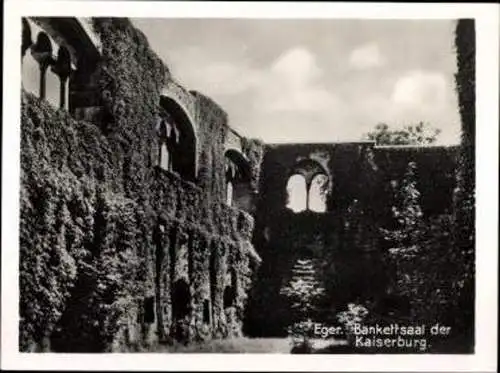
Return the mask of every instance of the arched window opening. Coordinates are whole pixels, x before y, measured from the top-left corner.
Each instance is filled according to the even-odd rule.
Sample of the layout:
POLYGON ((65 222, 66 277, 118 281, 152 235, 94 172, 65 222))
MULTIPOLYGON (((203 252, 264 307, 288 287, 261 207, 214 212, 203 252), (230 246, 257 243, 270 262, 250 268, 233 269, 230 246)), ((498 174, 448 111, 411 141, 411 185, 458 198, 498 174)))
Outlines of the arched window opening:
POLYGON ((194 181, 196 176, 196 137, 193 125, 189 117, 182 107, 174 100, 165 96, 161 96, 160 105, 160 116, 166 128, 160 141, 166 145, 168 151, 169 165, 168 170, 178 173, 183 178, 187 180, 194 181))
POLYGON ((323 174, 318 174, 313 177, 309 190, 309 210, 316 212, 326 212, 326 199, 328 184, 328 177, 323 174))
POLYGON ((22 85, 25 90, 29 92, 37 95, 39 94, 40 74, 40 69, 38 63, 34 58, 31 52, 33 44, 31 28, 29 23, 26 18, 22 18, 22 41, 21 50, 22 54, 21 58, 22 66, 22 85))
POLYGON ((21 49, 22 55, 21 53, 22 59, 31 46, 33 42, 32 39, 31 28, 26 18, 22 18, 22 42, 21 49))
POLYGON ((207 299, 206 298, 203 302, 203 321, 205 324, 209 324, 210 322, 210 301, 207 299))
POLYGON ((287 183, 287 190, 288 198, 286 207, 297 213, 303 211, 307 209, 307 187, 305 178, 302 175, 296 174, 290 177, 287 183))
POLYGON ((226 201, 227 205, 236 207, 243 210, 248 211, 251 209, 251 202, 250 169, 249 162, 241 152, 235 149, 230 149, 225 152, 225 168, 226 190, 226 201))
POLYGON ((309 159, 303 159, 296 164, 292 169, 290 173, 290 177, 287 184, 288 199, 287 203, 287 207, 293 211, 298 212, 306 210, 323 213, 327 211, 327 198, 331 188, 330 180, 323 166, 315 160, 309 159))
POLYGON ((71 59, 70 54, 67 48, 62 45, 59 49, 57 59, 51 70, 58 76, 59 80, 59 94, 58 103, 60 108, 68 109, 68 100, 69 90, 68 88, 69 78, 72 70, 71 65, 71 59))
POLYGON ((61 82, 58 76, 54 73, 52 69, 47 69, 46 74, 46 87, 45 98, 53 107, 58 108, 60 107, 60 100, 61 82))
POLYGON ((42 99, 46 99, 53 107, 67 109, 69 102, 69 78, 72 71, 71 56, 68 50, 65 46, 58 46, 50 36, 38 26, 27 19, 23 18, 22 23, 23 27, 22 40, 22 82, 23 88, 27 91, 35 94, 42 99), (32 42, 32 31, 37 31, 36 42, 32 42), (57 51, 57 58, 54 57, 57 51))
POLYGON ((46 95, 46 72, 48 68, 53 62, 53 56, 52 44, 48 35, 44 32, 39 32, 37 38, 35 45, 32 46, 31 53, 34 58, 38 63, 40 71, 39 94, 40 98, 44 99, 46 95))
POLYGON ((173 289, 172 300, 172 312, 174 320, 180 320, 186 318, 191 312, 191 296, 189 286, 184 280, 179 280, 174 283, 173 289))
POLYGON ((33 56, 31 52, 31 48, 28 48, 24 57, 22 61, 22 85, 25 90, 37 96, 40 94, 40 89, 41 73, 40 66, 33 56))

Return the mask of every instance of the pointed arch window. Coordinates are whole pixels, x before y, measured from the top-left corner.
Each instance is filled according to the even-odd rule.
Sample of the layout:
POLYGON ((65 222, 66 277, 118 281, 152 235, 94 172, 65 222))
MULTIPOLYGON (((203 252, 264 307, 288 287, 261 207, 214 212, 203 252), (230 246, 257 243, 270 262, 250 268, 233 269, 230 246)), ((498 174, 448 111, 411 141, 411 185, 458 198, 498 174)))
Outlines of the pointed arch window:
POLYGON ((321 213, 327 212, 327 199, 330 188, 330 180, 323 168, 320 164, 315 161, 309 159, 305 159, 297 163, 293 169, 287 182, 286 188, 287 194, 287 202, 286 207, 296 213, 301 212, 306 210, 321 213))
POLYGON ((26 18, 22 18, 22 46, 21 50, 22 66, 22 86, 27 91, 39 95, 40 91, 40 68, 38 62, 31 53, 33 44, 32 35, 32 31, 29 23, 26 18))
POLYGON ((251 193, 250 186, 250 168, 248 160, 240 151, 233 149, 228 149, 225 153, 224 164, 226 188, 226 204, 229 206, 234 206, 240 209, 246 210, 249 209, 249 197, 251 193))
POLYGON ((313 177, 308 193, 309 193, 308 200, 309 204, 308 206, 311 211, 318 212, 326 212, 326 197, 328 182, 328 177, 323 174, 318 174, 313 177))
POLYGON ((21 50, 22 66, 22 85, 25 90, 36 95, 42 99, 46 99, 53 107, 67 109, 69 105, 69 79, 73 70, 70 53, 65 46, 56 44, 52 38, 41 28, 26 18, 22 18, 22 46, 21 50), (31 38, 37 31, 35 41, 31 38))
POLYGON ((287 208, 291 209, 294 212, 299 212, 303 211, 307 209, 307 189, 306 180, 304 176, 299 174, 295 174, 290 177, 287 184, 287 191, 288 195, 287 208))
POLYGON ((58 108, 60 107, 61 82, 58 76, 50 66, 45 73, 45 98, 53 107, 58 108))
POLYGON ((52 72, 57 75, 58 79, 58 90, 59 96, 57 100, 59 107, 64 109, 68 109, 69 103, 69 79, 72 72, 71 59, 70 54, 67 48, 62 45, 59 49, 56 61, 55 62, 51 69, 52 72))
POLYGON ((161 96, 160 101, 160 112, 157 127, 159 138, 159 148, 160 152, 158 160, 158 165, 164 169, 176 173, 184 179, 194 181, 196 177, 197 160, 196 147, 196 138, 193 125, 182 107, 176 101, 169 97, 165 96, 161 96))
POLYGON ((34 59, 38 62, 39 70, 39 90, 38 94, 40 98, 45 99, 46 95, 46 73, 48 68, 53 62, 52 55, 53 51, 52 44, 46 32, 39 32, 37 37, 36 42, 31 48, 31 53, 34 59))

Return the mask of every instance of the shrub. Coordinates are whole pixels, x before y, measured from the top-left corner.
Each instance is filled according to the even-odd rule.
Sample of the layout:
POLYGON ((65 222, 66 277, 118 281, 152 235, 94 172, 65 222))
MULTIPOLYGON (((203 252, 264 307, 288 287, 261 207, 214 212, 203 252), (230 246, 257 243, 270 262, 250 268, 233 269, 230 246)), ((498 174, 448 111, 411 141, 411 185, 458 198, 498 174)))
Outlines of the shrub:
POLYGON ((363 306, 359 304, 349 303, 347 307, 347 310, 337 313, 336 317, 338 321, 343 327, 347 337, 348 341, 352 341, 354 337, 354 329, 357 324, 361 324, 365 319, 368 315, 368 309, 363 306))

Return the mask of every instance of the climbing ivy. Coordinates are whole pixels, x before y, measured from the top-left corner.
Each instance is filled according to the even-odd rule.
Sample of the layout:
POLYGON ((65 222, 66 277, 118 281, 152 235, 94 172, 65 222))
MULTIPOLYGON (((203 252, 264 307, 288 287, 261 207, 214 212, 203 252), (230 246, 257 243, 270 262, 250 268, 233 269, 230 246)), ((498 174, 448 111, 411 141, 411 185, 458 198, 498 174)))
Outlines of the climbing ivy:
MULTIPOLYGON (((193 244, 196 248, 204 242, 222 262, 232 250, 241 253, 243 259, 234 265, 246 282, 249 237, 254 222, 249 215, 223 204, 223 145, 225 130, 224 116, 208 100, 201 116, 204 132, 200 145, 202 155, 210 154, 211 160, 195 183, 185 181, 178 176, 155 167, 157 150, 155 127, 161 89, 171 77, 168 69, 150 48, 145 37, 127 18, 95 18, 92 25, 102 41, 102 54, 96 72, 101 110, 100 121, 93 123, 75 120, 64 110, 56 110, 43 100, 22 91, 21 131, 20 308, 20 350, 30 351, 42 348, 60 351, 86 352, 146 348, 152 342, 144 331, 142 305, 145 298, 154 295, 156 250, 153 240, 153 231, 161 218, 174 232, 181 229, 193 235, 193 244)), ((196 254, 193 260, 206 260, 196 254)))
POLYGON ((454 244, 457 250, 456 254, 459 260, 461 277, 459 284, 458 306, 462 311, 454 321, 462 329, 466 344, 470 346, 474 333, 475 266, 475 123, 475 102, 476 98, 475 87, 476 42, 475 23, 474 19, 459 19, 455 31, 455 44, 457 55, 457 72, 455 77, 461 120, 461 143, 457 175, 457 186, 454 197, 454 244))
POLYGON ((245 138, 245 136, 242 140, 242 150, 249 160, 251 168, 251 186, 254 191, 257 191, 259 187, 261 167, 264 155, 264 143, 259 139, 245 138))

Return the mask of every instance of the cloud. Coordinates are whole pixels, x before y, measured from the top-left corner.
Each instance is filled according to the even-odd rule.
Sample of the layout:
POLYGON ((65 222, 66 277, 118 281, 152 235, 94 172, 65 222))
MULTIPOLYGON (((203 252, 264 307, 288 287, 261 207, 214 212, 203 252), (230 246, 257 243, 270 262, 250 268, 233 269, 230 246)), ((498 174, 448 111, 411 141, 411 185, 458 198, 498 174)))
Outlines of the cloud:
POLYGON ((271 66, 270 73, 277 79, 283 78, 286 82, 286 83, 293 87, 303 87, 321 76, 322 72, 317 65, 316 58, 311 52, 301 47, 296 47, 286 51, 275 60, 271 66))
POLYGON ((246 55, 221 55, 201 47, 182 47, 172 53, 168 62, 174 75, 189 89, 198 90, 210 96, 228 111, 231 126, 246 135, 259 137, 269 142, 297 141, 301 142, 352 141, 358 140, 378 122, 385 122, 395 128, 421 120, 441 128, 443 142, 452 143, 457 139, 455 122, 442 121, 449 116, 450 108, 456 107, 450 93, 449 78, 440 72, 424 70, 406 70, 395 79, 389 76, 378 78, 363 77, 362 80, 350 79, 348 85, 344 86, 338 84, 333 87, 326 85, 330 72, 322 69, 316 55, 301 45, 286 49, 273 60, 263 65, 257 65, 246 55))
POLYGON ((336 22, 276 21, 184 20, 133 20, 148 35, 152 48, 158 52, 169 67, 174 77, 187 88, 197 90, 211 97, 229 113, 229 125, 248 136, 257 136, 268 142, 350 141, 359 139, 379 122, 383 121, 394 127, 417 122, 422 120, 442 129, 441 139, 456 139, 455 131, 461 127, 452 75, 456 70, 456 59, 452 50, 454 21, 383 22, 361 21, 336 22), (331 63, 343 55, 346 63, 331 63), (331 35, 326 38, 318 38, 318 35, 331 35), (353 37, 338 37, 345 34, 353 37))
POLYGON ((296 47, 286 50, 267 66, 257 68, 250 65, 249 61, 236 58, 230 61, 207 56, 201 49, 190 47, 176 53, 175 58, 172 62, 175 68, 174 73, 182 77, 182 83, 186 84, 190 89, 200 90, 222 101, 229 97, 244 94, 254 110, 268 114, 278 112, 313 112, 330 110, 336 105, 338 100, 334 94, 321 85, 320 79, 324 73, 318 66, 316 56, 306 49, 300 47, 296 47))
POLYGON ((447 77, 443 73, 439 72, 423 70, 410 70, 398 78, 395 83, 387 103, 379 106, 387 108, 386 112, 392 123, 400 126, 418 121, 423 121, 428 123, 432 126, 440 129, 441 133, 438 138, 439 143, 444 144, 455 144, 459 142, 460 134, 460 119, 458 114, 457 99, 453 92, 453 85, 447 77), (454 116, 449 114, 454 112, 454 116))
POLYGON ((237 64, 226 62, 219 62, 207 65, 203 68, 196 69, 193 75, 196 75, 194 81, 202 85, 204 89, 216 95, 233 95, 241 93, 253 87, 259 79, 260 74, 247 66, 242 65, 238 66, 237 64))
POLYGON ((408 72, 398 79, 394 86, 391 99, 396 104, 415 107, 422 106, 439 106, 445 102, 448 87, 446 79, 444 75, 440 73, 417 70, 408 72))
POLYGON ((263 79, 257 88, 255 106, 267 112, 312 112, 330 110, 337 104, 338 100, 334 94, 321 84, 320 79, 323 74, 317 63, 316 56, 307 50, 301 47, 296 47, 286 51, 277 58, 271 65, 268 71, 262 75, 263 79))
POLYGON ((356 69, 367 69, 381 66, 385 63, 385 59, 380 50, 379 46, 374 43, 363 45, 355 49, 350 53, 349 58, 349 62, 350 66, 356 69))
POLYGON ((197 47, 185 47, 177 50, 168 61, 169 66, 172 66, 173 73, 187 88, 201 91, 215 97, 237 95, 253 87, 260 78, 259 72, 248 65, 247 61, 236 59, 230 61, 208 54, 204 49, 197 47))

